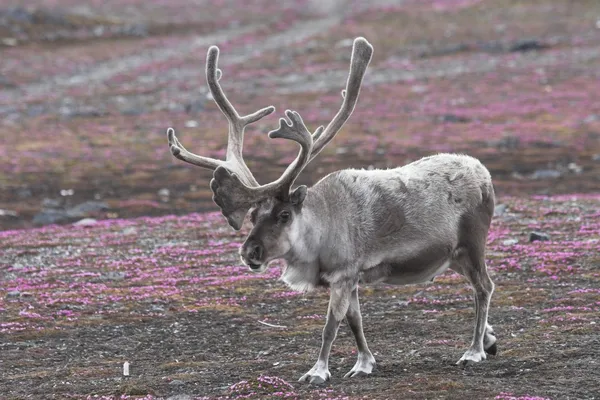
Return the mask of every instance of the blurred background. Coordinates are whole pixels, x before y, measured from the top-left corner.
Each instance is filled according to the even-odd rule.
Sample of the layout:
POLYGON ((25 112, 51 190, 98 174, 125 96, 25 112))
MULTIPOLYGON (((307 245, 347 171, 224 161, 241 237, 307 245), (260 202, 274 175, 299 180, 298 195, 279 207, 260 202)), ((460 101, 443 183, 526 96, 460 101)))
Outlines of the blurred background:
POLYGON ((335 1, 125 0, 79 1, 71 0, 3 0, 0 6, 0 230, 78 221, 86 217, 100 219, 215 211, 208 183, 212 173, 172 158, 167 145, 166 129, 172 126, 187 149, 202 156, 224 157, 228 123, 208 95, 204 71, 207 48, 217 44, 221 50, 222 87, 241 115, 272 104, 278 111, 246 130, 245 159, 261 183, 277 178, 298 151, 290 142, 269 140, 266 134, 288 108, 299 111, 310 130, 329 122, 341 104, 340 90, 344 88, 353 38, 364 35, 376 49, 354 115, 321 155, 307 169, 297 183, 312 184, 331 171, 346 167, 369 168, 395 167, 437 152, 463 152, 480 158, 493 174, 498 195, 510 195, 599 192, 600 181, 600 2, 594 0, 413 0, 335 1))

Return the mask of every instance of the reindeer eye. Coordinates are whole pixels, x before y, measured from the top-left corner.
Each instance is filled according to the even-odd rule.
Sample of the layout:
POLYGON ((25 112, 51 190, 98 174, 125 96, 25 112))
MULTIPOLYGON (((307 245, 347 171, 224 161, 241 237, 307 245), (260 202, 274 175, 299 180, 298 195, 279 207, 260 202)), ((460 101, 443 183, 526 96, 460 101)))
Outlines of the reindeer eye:
POLYGON ((283 211, 279 214, 279 218, 280 222, 285 223, 289 221, 291 215, 289 211, 283 211))

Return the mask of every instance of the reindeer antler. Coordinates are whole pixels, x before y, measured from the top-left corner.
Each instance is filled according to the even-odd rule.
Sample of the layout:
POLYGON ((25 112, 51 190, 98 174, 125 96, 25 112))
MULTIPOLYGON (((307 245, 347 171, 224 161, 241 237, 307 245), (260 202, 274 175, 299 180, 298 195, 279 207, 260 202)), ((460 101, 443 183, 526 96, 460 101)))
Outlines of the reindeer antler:
POLYGON ((344 100, 340 109, 326 128, 320 127, 311 135, 298 113, 287 109, 286 114, 291 123, 282 118, 278 129, 269 133, 269 138, 283 138, 294 141, 300 144, 301 148, 297 157, 288 167, 279 179, 266 185, 258 186, 248 186, 237 175, 220 168, 216 170, 210 184, 213 194, 213 200, 221 209, 223 214, 234 229, 239 230, 248 211, 254 204, 268 197, 277 197, 284 201, 289 200, 291 186, 297 177, 308 163, 329 143, 351 115, 357 102, 361 84, 368 65, 372 56, 373 48, 364 38, 360 37, 354 41, 349 75, 345 89, 342 94, 344 100))
POLYGON ((363 37, 359 37, 354 40, 349 73, 346 85, 346 89, 342 91, 343 102, 340 109, 321 134, 316 137, 311 156, 309 161, 315 158, 334 137, 339 131, 352 113, 357 102, 364 75, 372 57, 373 49, 372 45, 363 37))
POLYGON ((168 141, 171 152, 178 159, 200 167, 214 170, 221 166, 234 173, 238 174, 240 178, 246 185, 253 186, 259 185, 245 163, 242 154, 244 131, 246 126, 259 120, 275 111, 275 107, 270 106, 244 116, 240 116, 225 95, 219 83, 222 73, 218 66, 219 49, 215 46, 211 46, 208 51, 206 66, 206 77, 209 89, 216 104, 226 117, 229 122, 229 127, 227 151, 225 161, 202 156, 191 153, 180 143, 176 136, 173 128, 167 129, 168 141))
POLYGON ((354 40, 350 69, 345 89, 342 93, 343 100, 341 108, 325 129, 322 125, 311 135, 298 112, 287 110, 285 114, 289 120, 281 119, 279 128, 268 133, 270 138, 283 138, 297 142, 301 148, 297 157, 276 181, 260 186, 246 165, 242 157, 243 139, 245 126, 261 119, 275 110, 273 106, 267 107, 245 116, 240 117, 223 92, 218 82, 221 77, 221 71, 217 68, 219 51, 215 45, 208 50, 206 73, 209 88, 217 105, 229 121, 229 131, 226 161, 196 155, 186 150, 176 137, 173 128, 167 130, 171 152, 174 156, 189 163, 205 168, 214 169, 213 178, 210 183, 213 194, 213 201, 220 207, 223 214, 234 229, 239 230, 250 207, 265 198, 274 196, 283 201, 288 201, 291 187, 298 176, 304 168, 333 138, 351 115, 356 104, 364 75, 372 56, 373 48, 364 38, 360 37, 354 40))

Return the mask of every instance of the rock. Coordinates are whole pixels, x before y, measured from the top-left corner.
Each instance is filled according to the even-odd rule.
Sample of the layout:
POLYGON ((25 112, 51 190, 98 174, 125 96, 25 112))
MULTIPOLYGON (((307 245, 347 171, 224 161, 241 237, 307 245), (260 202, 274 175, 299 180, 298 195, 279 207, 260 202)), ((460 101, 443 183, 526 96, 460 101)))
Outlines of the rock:
POLYGON ((5 89, 12 88, 16 88, 17 86, 7 78, 5 76, 1 75, 0 76, 0 88, 7 88, 5 89))
POLYGON ((110 208, 107 203, 99 201, 86 201, 68 209, 67 211, 69 215, 74 216, 78 216, 83 217, 87 216, 91 214, 97 213, 109 210, 110 208))
POLYGON ((509 47, 509 52, 525 52, 538 50, 542 50, 548 48, 548 45, 542 43, 537 40, 533 39, 524 39, 517 41, 509 47))
POLYGON ((541 241, 546 241, 550 240, 550 236, 548 234, 541 232, 531 232, 529 236, 529 240, 530 242, 541 241))
POLYGON ((73 217, 69 216, 65 210, 55 209, 46 209, 35 215, 32 221, 34 225, 41 226, 56 224, 68 221, 73 217))
POLYGON ((577 174, 581 174, 583 170, 583 168, 575 163, 574 162, 570 162, 567 167, 570 172, 577 174))
POLYGON ((0 19, 5 20, 9 20, 13 22, 25 23, 29 24, 33 22, 34 18, 33 12, 30 11, 22 7, 13 7, 6 10, 0 11, 0 19))
POLYGON ((176 395, 168 397, 167 400, 192 400, 192 398, 190 395, 184 394, 178 394, 180 395, 176 395))
POLYGON ((170 193, 169 189, 165 188, 163 188, 159 190, 157 194, 158 194, 160 201, 165 203, 169 202, 170 194, 170 193))
POLYGON ((61 199, 56 199, 44 198, 42 201, 42 207, 45 208, 54 209, 58 209, 62 208, 63 204, 63 200, 61 199))
POLYGON ((17 212, 10 210, 8 210, 0 209, 0 217, 5 217, 18 218, 19 216, 17 212))
POLYGON ((144 113, 145 112, 143 108, 139 107, 130 107, 120 110, 121 114, 124 115, 131 116, 140 115, 144 113))
POLYGON ((428 89, 428 87, 423 85, 413 85, 410 90, 411 90, 412 93, 423 93, 427 91, 428 89))
POLYGON ((428 57, 443 56, 450 55, 470 50, 469 45, 462 43, 457 44, 452 44, 450 45, 423 51, 419 53, 419 57, 423 58, 428 57))
POLYGON ((518 244, 518 239, 517 239, 511 238, 513 239, 507 239, 502 242, 503 245, 507 246, 511 246, 517 244, 518 244))
POLYGON ((102 280, 119 281, 125 279, 126 275, 126 273, 122 271, 110 271, 105 274, 102 275, 102 280))
POLYGON ((137 230, 133 227, 127 227, 121 232, 125 235, 130 235, 137 234, 137 230))
POLYGON ((144 37, 148 35, 148 29, 147 25, 143 24, 138 24, 134 25, 126 26, 122 28, 120 33, 124 35, 131 36, 144 37))
POLYGON ((99 117, 104 116, 108 114, 105 110, 95 108, 91 106, 81 106, 77 108, 67 107, 69 106, 64 106, 59 109, 60 115, 65 118, 86 117, 99 117))
POLYGON ((176 380, 171 381, 169 384, 169 385, 178 386, 185 385, 185 382, 176 379, 176 380))
POLYGON ((501 149, 510 149, 508 150, 515 149, 519 147, 520 147, 520 138, 516 136, 506 136, 496 142, 496 147, 497 147, 501 149))
POLYGON ((500 216, 504 215, 508 207, 504 204, 499 204, 495 206, 494 211, 494 216, 500 216))
POLYGON ((20 291, 16 290, 12 291, 9 291, 6 295, 7 298, 13 298, 20 297, 21 294, 20 291))
POLYGON ((478 43, 477 48, 484 52, 493 53, 501 53, 505 52, 505 49, 502 43, 498 41, 489 41, 491 42, 478 43))
POLYGON ((452 114, 446 114, 444 115, 438 117, 440 118, 438 118, 440 122, 457 123, 465 123, 470 122, 470 119, 466 117, 452 114))
MULTIPOLYGON (((33 217, 33 224, 40 226, 70 222, 74 222, 80 219, 85 218, 100 212, 108 210, 109 206, 106 203, 97 201, 87 201, 70 208, 64 210, 62 200, 46 199, 42 202, 43 210, 33 217)), ((85 222, 89 223, 90 221, 85 222)))
POLYGON ((16 194, 19 199, 23 199, 30 198, 33 194, 31 190, 31 189, 24 187, 26 188, 21 188, 17 189, 16 194))
POLYGON ((165 310, 165 308, 159 305, 152 305, 150 309, 152 312, 163 313, 165 310))
POLYGON ((344 39, 339 41, 335 44, 335 48, 340 48, 351 47, 353 44, 354 41, 355 40, 347 38, 349 39, 344 39))
POLYGON ((595 154, 592 156, 592 160, 597 162, 600 161, 600 152, 599 154, 595 154))
POLYGON ((191 101, 184 106, 185 111, 188 113, 199 113, 203 111, 204 111, 205 105, 204 107, 205 102, 201 99, 199 100, 191 101))
POLYGON ((97 224, 97 220, 92 218, 84 218, 72 224, 75 226, 92 226, 96 224, 97 224))
POLYGON ((185 122, 184 126, 188 128, 195 128, 199 126, 198 122, 194 120, 189 120, 185 122))
POLYGON ((562 175, 560 171, 556 170, 548 169, 543 169, 541 170, 537 170, 532 174, 530 175, 530 179, 554 179, 558 178, 562 175))
POLYGON ((28 106, 26 110, 27 116, 32 117, 36 117, 41 115, 47 112, 47 108, 43 105, 35 104, 36 105, 32 105, 28 106))

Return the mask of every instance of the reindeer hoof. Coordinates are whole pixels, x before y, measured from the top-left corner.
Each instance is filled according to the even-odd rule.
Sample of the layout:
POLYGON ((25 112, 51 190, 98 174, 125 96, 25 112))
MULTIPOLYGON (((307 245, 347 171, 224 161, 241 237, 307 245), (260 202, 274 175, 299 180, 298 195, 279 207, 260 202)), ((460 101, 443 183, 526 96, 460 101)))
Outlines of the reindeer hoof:
POLYGON ((469 366, 484 360, 486 359, 486 355, 484 351, 482 351, 478 352, 477 350, 469 349, 461 358, 456 364, 465 367, 469 366))
POLYGON ((326 381, 326 380, 319 376, 313 376, 312 378, 311 376, 309 383, 312 384, 317 385, 321 385, 325 383, 326 381))
POLYGON ((331 375, 328 369, 315 365, 311 370, 301 377, 298 381, 301 382, 307 382, 311 384, 318 385, 323 384, 330 379, 331 375))
POLYGON ((494 357, 497 353, 497 346, 495 342, 494 344, 487 349, 485 349, 485 352, 491 355, 494 355, 494 357))
POLYGON ((348 373, 344 375, 344 378, 360 377, 367 376, 371 374, 376 364, 375 360, 371 354, 367 356, 359 356, 359 357, 355 365, 348 373))
POLYGON ((346 378, 361 377, 365 377, 369 375, 370 373, 363 371, 350 371, 343 377, 346 378))

